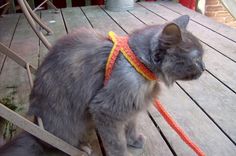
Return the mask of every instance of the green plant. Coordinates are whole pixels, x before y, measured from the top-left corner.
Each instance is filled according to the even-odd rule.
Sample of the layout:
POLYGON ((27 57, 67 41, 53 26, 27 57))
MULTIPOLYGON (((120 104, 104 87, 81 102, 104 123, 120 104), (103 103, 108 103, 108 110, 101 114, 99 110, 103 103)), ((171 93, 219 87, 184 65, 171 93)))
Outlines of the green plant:
MULTIPOLYGON (((16 90, 14 88, 13 90, 10 94, 5 97, 4 96, 1 100, 0 98, 0 103, 4 105, 10 109, 18 113, 22 111, 23 109, 23 107, 19 104, 15 103, 14 96, 16 94, 16 90)), ((3 121, 2 132, 3 130, 3 139, 8 140, 12 139, 16 131, 16 126, 10 122, 6 120, 2 119, 3 121)))

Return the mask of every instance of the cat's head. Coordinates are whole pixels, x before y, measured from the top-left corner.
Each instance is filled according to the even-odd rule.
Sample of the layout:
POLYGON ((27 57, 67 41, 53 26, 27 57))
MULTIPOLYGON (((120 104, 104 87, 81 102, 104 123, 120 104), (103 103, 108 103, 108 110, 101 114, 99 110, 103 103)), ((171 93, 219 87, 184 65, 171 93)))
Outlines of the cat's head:
POLYGON ((158 69, 158 73, 160 73, 162 78, 167 85, 170 85, 177 80, 190 80, 197 79, 201 75, 204 70, 204 64, 202 60, 203 54, 203 49, 198 39, 192 34, 185 29, 189 21, 189 16, 185 15, 178 18, 171 22, 164 25, 160 33, 156 34, 152 39, 151 42, 152 60, 158 69))

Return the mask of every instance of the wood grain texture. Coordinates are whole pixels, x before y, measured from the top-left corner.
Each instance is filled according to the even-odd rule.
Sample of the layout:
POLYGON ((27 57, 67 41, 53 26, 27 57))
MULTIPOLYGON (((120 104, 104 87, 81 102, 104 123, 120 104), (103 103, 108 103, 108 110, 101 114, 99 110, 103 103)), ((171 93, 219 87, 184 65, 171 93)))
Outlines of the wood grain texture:
MULTIPOLYGON (((202 111, 198 109, 197 112, 192 112, 192 114, 197 113, 198 115, 185 116, 184 111, 175 111, 179 113, 179 120, 190 120, 187 122, 191 122, 191 132, 187 134, 194 138, 200 146, 208 153, 214 153, 213 155, 216 153, 225 154, 230 150, 232 155, 235 149, 233 143, 225 136, 221 132, 214 124, 202 111), (223 139, 231 146, 227 150, 221 149, 214 150, 215 143, 219 142, 223 139), (211 144, 206 143, 211 137, 207 138, 206 136, 211 136, 214 131, 217 131, 217 134, 212 135, 220 135, 220 137, 214 139, 211 144), (196 140, 198 139, 196 136, 203 134, 201 142, 196 140), (208 131, 204 134, 203 132, 207 124, 208 131), (203 123, 201 124, 194 124, 194 121, 199 121, 195 123, 203 123), (203 130, 198 130, 202 128, 203 130)), ((132 28, 135 29, 144 26, 143 22, 149 24, 162 24, 166 21, 163 19, 140 7, 136 6, 134 10, 129 12, 140 19, 135 21, 133 22, 134 18, 129 18, 128 13, 113 13, 115 12, 109 13, 114 20, 126 30, 129 32, 133 32, 129 25, 133 24, 132 28), (126 17, 125 19, 119 18, 121 15, 126 17)), ((202 79, 206 81, 206 83, 210 83, 216 86, 216 88, 219 87, 225 91, 227 91, 230 106, 228 108, 234 107, 232 102, 235 101, 234 97, 234 93, 229 90, 220 83, 209 74, 205 73, 202 79), (211 77, 214 80, 210 80, 211 77)), ((178 143, 180 142, 173 143, 173 140, 177 140, 176 135, 174 138, 173 135, 174 134, 166 133, 169 140, 168 140, 174 148, 178 155, 191 155, 193 154, 185 145, 178 143), (185 147, 184 150, 180 147, 185 147)), ((208 101, 208 96, 203 94, 201 90, 206 90, 211 86, 205 86, 205 84, 201 84, 200 81, 193 81, 195 82, 194 86, 200 88, 193 93, 197 93, 206 101, 208 101)), ((181 105, 180 109, 189 109, 191 112, 191 107, 196 107, 193 100, 188 107, 181 105)), ((162 125, 164 123, 163 119, 159 121, 159 126, 162 127, 163 133, 165 133, 167 127, 164 128, 162 125)), ((174 100, 177 101, 187 100, 191 101, 186 95, 182 94, 183 97, 180 96, 180 100, 174 100)), ((228 110, 223 107, 221 109, 224 113, 228 112, 232 116, 234 116, 233 111, 228 110)), ((223 127, 232 121, 228 117, 224 121, 225 123, 220 125, 223 127)), ((232 123, 232 127, 225 127, 225 128, 233 131, 236 124, 232 123)), ((169 99, 170 97, 168 96, 169 92, 165 90, 164 92, 167 92, 163 98, 164 99, 169 99)), ((190 125, 186 125, 182 124, 184 129, 188 130, 190 125)), ((216 92, 210 91, 208 92, 213 96, 216 92)), ((179 89, 175 92, 181 92, 181 89, 177 87, 179 89)), ((193 85, 189 85, 190 90, 193 85)), ((209 108, 212 104, 208 104, 209 108)), ((219 115, 216 112, 215 115, 219 115)), ((156 115, 152 113, 152 115, 156 115)), ((216 99, 217 101, 217 96, 216 99)), ((174 110, 177 108, 173 109, 174 110)), ((231 133, 233 132, 228 132, 231 133)))
POLYGON ((96 6, 90 6, 86 7, 82 7, 82 10, 85 14, 91 23, 93 28, 96 30, 99 30, 102 34, 106 36, 111 29, 113 31, 120 35, 124 35, 125 34, 123 30, 108 16, 105 12, 100 9, 100 7, 96 6))
MULTIPOLYGON (((159 97, 160 101, 171 115, 178 123, 190 137, 207 155, 222 156, 234 156, 236 151, 236 147, 218 128, 199 108, 176 84, 174 86, 168 89, 162 85, 162 89, 161 94, 159 97)), ((177 135, 167 124, 160 115, 154 107, 150 107, 150 112, 152 116, 157 123, 169 142, 173 148, 177 155, 184 156, 193 156, 195 155, 177 135)), ((214 107, 209 104, 209 107, 214 107)))
POLYGON ((62 13, 65 21, 65 25, 68 31, 68 33, 70 33, 74 31, 76 31, 76 29, 83 28, 92 28, 92 27, 83 13, 81 9, 81 8, 77 7, 79 8, 75 7, 77 8, 70 8, 62 9, 62 13))
MULTIPOLYGON (((0 77, 0 97, 4 97, 10 94, 14 97, 14 99, 17 104, 21 104, 27 108, 28 106, 28 96, 30 92, 30 87, 28 82, 28 78, 26 72, 26 70, 17 64, 12 60, 8 58, 7 58, 0 77), (16 92, 16 94, 12 95, 12 91, 16 92)), ((10 48, 13 50, 27 61, 33 65, 36 66, 38 63, 39 40, 31 28, 23 15, 21 15, 20 18, 19 22, 16 29, 10 48)))
MULTIPOLYGON (((236 43, 228 39, 201 25, 195 22, 191 21, 190 21, 188 25, 188 29, 202 41, 228 57, 235 61, 236 61, 236 53, 235 49, 236 49, 236 43)), ((160 5, 157 4, 159 3, 148 3, 142 2, 138 4, 140 4, 146 8, 157 14, 161 17, 169 21, 170 21, 180 16, 181 15, 160 5)))
POLYGON ((87 155, 87 154, 77 149, 73 146, 71 146, 68 144, 64 142, 59 138, 56 137, 38 126, 32 122, 23 117, 15 112, 6 107, 2 104, 0 102, 0 116, 9 121, 15 125, 21 128, 26 130, 27 132, 49 144, 53 146, 61 149, 65 152, 69 153, 71 156, 75 156, 79 155, 83 156, 87 155))
MULTIPOLYGON (((64 24, 63 19, 61 13, 62 12, 57 13, 53 12, 55 11, 51 9, 49 10, 41 11, 41 18, 46 24, 47 25, 52 29, 53 33, 52 35, 45 35, 46 39, 53 45, 55 41, 67 33, 64 24)), ((39 60, 39 64, 40 64, 48 52, 48 49, 44 46, 42 42, 40 40, 40 45, 39 60)))
MULTIPOLYGON (((145 145, 144 151, 140 153, 140 150, 131 151, 134 155, 153 156, 159 156, 164 155, 162 156, 172 155, 172 154, 165 142, 156 128, 153 124, 151 120, 146 115, 142 116, 142 114, 140 118, 139 117, 140 122, 139 124, 139 128, 142 133, 146 135, 147 139, 147 141, 145 145)), ((86 10, 87 6, 86 8, 82 8, 87 16, 89 20, 92 24, 98 21, 102 21, 102 23, 100 23, 96 28, 96 24, 93 25, 95 29, 101 30, 100 31, 104 34, 111 30, 117 33, 118 34, 127 34, 123 31, 121 31, 122 29, 112 20, 109 17, 101 8, 97 6, 92 6, 94 7, 87 7, 90 8, 94 8, 92 9, 97 11, 92 13, 96 15, 96 19, 95 17, 90 17, 92 16, 90 11, 86 10), (103 27, 101 27, 101 24, 103 24, 103 27), (87 15, 87 13, 89 14, 91 15, 87 15)), ((128 25, 134 27, 136 26, 131 23, 135 22, 135 17, 133 20, 129 20, 129 18, 128 18, 126 23, 130 22, 131 24, 132 25, 128 25)), ((127 16, 130 14, 126 12, 119 12, 122 13, 122 16, 127 16)), ((120 16, 122 20, 123 21, 125 21, 125 19, 120 16)), ((111 12, 107 12, 110 16, 111 16, 111 12)))
POLYGON ((235 103, 236 99, 236 94, 231 91, 223 85, 212 76, 205 72, 199 79, 198 81, 180 82, 179 81, 180 84, 188 93, 211 117, 231 138, 235 143, 236 141, 236 133, 235 129, 236 125, 236 121, 234 120, 236 117, 236 107, 235 103))
POLYGON ((117 22, 117 25, 118 23, 122 28, 123 29, 128 33, 132 33, 134 30, 144 28, 145 26, 145 24, 143 24, 139 21, 132 15, 129 13, 125 11, 117 13, 118 12, 114 12, 107 10, 104 9, 106 8, 103 8, 104 10, 105 11, 110 15, 113 20, 117 22))
MULTIPOLYGON (((67 8, 62 10, 63 18, 64 16, 65 26, 67 27, 68 33, 73 33, 73 30, 77 29, 81 27, 91 27, 88 21, 83 14, 80 8, 67 8)), ((94 131, 89 134, 90 138, 89 136, 90 143, 92 147, 93 152, 92 155, 97 156, 102 156, 102 152, 99 143, 98 138, 95 132, 96 131, 94 131)))
POLYGON ((234 29, 228 26, 218 22, 208 17, 197 12, 187 8, 178 3, 168 2, 159 1, 158 4, 162 5, 180 14, 185 15, 189 15, 191 18, 191 20, 204 26, 226 37, 236 42, 236 29, 234 29))
MULTIPOLYGON (((10 15, 5 15, 5 18, 0 18, 0 42, 6 46, 9 47, 11 43, 11 40, 14 35, 14 31, 16 26, 19 19, 19 15, 17 14, 12 14, 10 15)), ((6 56, 0 52, 0 75, 1 77, 1 72, 4 65, 4 62, 6 58, 6 56)), ((3 138, 3 130, 1 127, 0 132, 0 147, 3 143, 4 145, 5 140, 3 138)), ((4 126, 3 125, 3 123, 0 123, 0 127, 4 126)))
MULTIPOLYGON (((0 42, 7 46, 8 47, 10 46, 12 37, 13 37, 15 28, 17 24, 19 18, 19 14, 13 14, 9 15, 5 15, 5 18, 0 18, 0 42)), ((4 55, 0 53, 0 75, 1 73, 1 69, 2 69, 5 57, 4 55)))
POLYGON ((164 145, 165 143, 161 137, 159 132, 155 126, 152 121, 147 114, 148 113, 141 113, 138 118, 138 123, 139 121, 138 126, 139 131, 143 133, 146 137, 145 148, 140 153, 140 151, 136 149, 134 150, 130 149, 134 155, 135 156, 167 156, 172 155, 166 145, 164 145))
POLYGON ((216 51, 205 44, 203 44, 204 52, 205 50, 204 60, 207 70, 211 73, 216 77, 230 88, 235 92, 236 92, 236 80, 235 82, 236 76, 236 63, 225 57, 224 58, 221 54, 214 52, 216 51))

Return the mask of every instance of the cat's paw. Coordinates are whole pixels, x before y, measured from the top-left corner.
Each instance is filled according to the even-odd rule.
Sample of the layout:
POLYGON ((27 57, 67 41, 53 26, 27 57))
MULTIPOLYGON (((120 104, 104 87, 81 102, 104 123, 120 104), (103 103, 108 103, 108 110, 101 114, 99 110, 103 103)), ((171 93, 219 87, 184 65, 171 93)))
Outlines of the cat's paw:
POLYGON ((129 138, 127 141, 128 146, 135 148, 143 148, 145 143, 145 139, 146 140, 144 135, 143 134, 139 134, 137 138, 133 139, 129 138))
POLYGON ((86 146, 87 145, 82 145, 81 144, 80 149, 85 152, 88 156, 91 156, 92 154, 92 149, 90 145, 86 146))

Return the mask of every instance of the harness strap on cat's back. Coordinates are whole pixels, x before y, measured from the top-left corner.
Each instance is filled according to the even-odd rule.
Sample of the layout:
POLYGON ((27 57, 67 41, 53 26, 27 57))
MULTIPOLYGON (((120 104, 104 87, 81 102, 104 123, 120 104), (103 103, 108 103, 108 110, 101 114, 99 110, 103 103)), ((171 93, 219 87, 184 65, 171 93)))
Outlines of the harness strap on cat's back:
POLYGON ((105 72, 105 77, 104 84, 105 86, 108 82, 111 76, 112 71, 116 60, 120 52, 121 47, 123 43, 120 43, 124 41, 125 41, 125 37, 122 38, 115 35, 116 34, 110 31, 108 35, 110 40, 113 42, 113 46, 110 53, 108 58, 107 60, 105 72))
POLYGON ((106 65, 105 76, 104 85, 106 85, 111 76, 112 70, 114 66, 116 60, 120 52, 124 55, 124 56, 134 68, 135 69, 144 77, 149 80, 155 80, 157 79, 156 75, 143 64, 136 56, 132 51, 129 46, 128 43, 128 36, 117 36, 114 32, 110 31, 108 35, 110 40, 113 42, 113 46, 109 55, 106 65))

